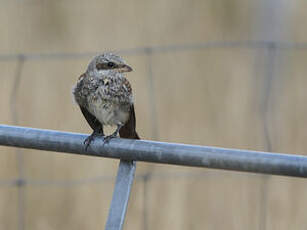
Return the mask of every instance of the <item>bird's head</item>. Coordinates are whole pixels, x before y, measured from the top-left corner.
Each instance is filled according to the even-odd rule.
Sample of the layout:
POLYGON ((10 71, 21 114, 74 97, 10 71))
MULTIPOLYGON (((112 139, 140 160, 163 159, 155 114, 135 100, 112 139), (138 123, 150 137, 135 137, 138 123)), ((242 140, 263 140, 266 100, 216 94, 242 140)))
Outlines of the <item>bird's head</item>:
POLYGON ((95 56, 89 64, 87 70, 87 72, 92 73, 102 74, 106 74, 110 71, 113 71, 121 73, 126 72, 131 72, 132 68, 128 65, 126 63, 121 57, 115 54, 111 53, 106 53, 99 55, 95 56))

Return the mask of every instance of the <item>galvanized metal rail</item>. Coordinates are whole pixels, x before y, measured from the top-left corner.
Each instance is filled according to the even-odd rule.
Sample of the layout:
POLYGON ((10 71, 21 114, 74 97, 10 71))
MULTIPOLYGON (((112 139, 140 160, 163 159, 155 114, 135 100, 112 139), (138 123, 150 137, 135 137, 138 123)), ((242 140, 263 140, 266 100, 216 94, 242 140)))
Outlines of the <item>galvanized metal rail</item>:
POLYGON ((113 196, 105 229, 108 230, 117 230, 122 229, 124 222, 126 212, 131 189, 133 183, 136 166, 135 161, 130 161, 120 160, 120 162, 114 190, 113 196))
POLYGON ((115 158, 121 159, 119 167, 108 219, 106 225, 106 230, 117 230, 122 229, 135 171, 135 161, 140 161, 187 166, 213 168, 258 173, 299 177, 307 177, 307 156, 262 152, 245 150, 200 146, 139 140, 117 139, 113 139, 108 143, 105 144, 101 139, 96 139, 91 145, 87 152, 84 147, 83 142, 87 135, 82 134, 30 128, 4 125, 0 125, 0 145, 28 148, 51 151, 62 152, 102 157, 115 158))

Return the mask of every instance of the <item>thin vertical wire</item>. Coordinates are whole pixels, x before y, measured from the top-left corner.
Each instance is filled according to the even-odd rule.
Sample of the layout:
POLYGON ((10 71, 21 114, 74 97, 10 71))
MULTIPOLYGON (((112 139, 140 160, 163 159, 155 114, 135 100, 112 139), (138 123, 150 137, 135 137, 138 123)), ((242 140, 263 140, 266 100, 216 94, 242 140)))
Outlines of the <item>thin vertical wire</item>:
MULTIPOLYGON (((23 155, 20 149, 16 148, 15 152, 17 157, 17 163, 18 177, 16 185, 17 185, 18 189, 18 228, 19 230, 23 230, 24 228, 24 212, 25 208, 24 195, 24 187, 25 183, 24 176, 24 160, 23 155)), ((20 84, 22 73, 23 68, 24 66, 25 58, 23 55, 19 55, 15 72, 14 78, 14 82, 10 98, 10 107, 12 119, 14 124, 18 126, 19 120, 17 106, 17 102, 18 92, 20 84)))
MULTIPOLYGON (((152 130, 152 136, 154 140, 158 140, 160 139, 159 135, 159 131, 157 113, 157 108, 155 91, 154 84, 153 72, 152 61, 152 52, 153 52, 151 48, 147 48, 146 47, 145 52, 148 58, 148 75, 147 73, 148 78, 148 82, 149 96, 151 112, 152 130)), ((148 230, 148 193, 147 189, 148 185, 148 182, 151 178, 153 168, 149 168, 147 174, 143 177, 144 181, 143 180, 144 186, 144 196, 143 209, 144 213, 143 218, 144 230, 148 230)))
POLYGON ((153 73, 152 66, 152 49, 150 48, 145 49, 145 51, 148 58, 148 75, 147 73, 148 79, 149 98, 151 114, 152 128, 152 136, 154 140, 159 140, 159 133, 158 124, 156 102, 155 92, 154 85, 153 73))
MULTIPOLYGON (((264 145, 264 149, 269 152, 273 150, 270 132, 272 117, 272 96, 273 86, 276 84, 275 79, 276 74, 277 48, 278 42, 288 37, 287 28, 287 22, 289 14, 289 1, 283 0, 261 0, 256 3, 257 10, 255 24, 256 22, 256 27, 255 34, 262 39, 269 41, 266 45, 266 64, 264 67, 265 80, 263 82, 263 94, 260 94, 261 100, 261 106, 260 110, 263 121, 264 145)), ((259 226, 260 230, 267 230, 268 201, 269 183, 271 176, 267 175, 262 177, 262 183, 260 187, 260 224, 259 226)))
POLYGON ((266 75, 263 87, 264 88, 263 92, 264 92, 262 100, 261 112, 263 121, 264 137, 264 146, 266 151, 271 152, 273 151, 272 146, 272 141, 270 137, 270 132, 269 127, 271 119, 271 106, 272 92, 273 88, 272 85, 274 85, 275 68, 276 58, 276 48, 273 42, 267 46, 267 53, 268 59, 267 57, 266 75))
MULTIPOLYGON (((263 90, 261 106, 261 113, 263 122, 264 142, 264 149, 269 152, 273 151, 272 147, 272 143, 269 126, 270 126, 272 107, 271 109, 272 93, 273 89, 272 85, 274 85, 275 68, 276 60, 276 47, 273 42, 268 45, 266 50, 267 52, 267 64, 265 68, 266 72, 265 73, 265 78, 263 86, 263 90)), ((269 182, 271 175, 264 175, 260 189, 260 203, 262 208, 260 208, 261 212, 260 213, 260 221, 259 230, 266 230, 267 216, 268 189, 269 182)))
POLYGON ((10 107, 12 119, 15 125, 16 124, 17 126, 18 122, 17 106, 16 104, 17 100, 17 96, 21 78, 21 75, 25 59, 23 55, 19 55, 17 61, 16 69, 15 71, 14 78, 14 82, 11 93, 10 98, 10 107))

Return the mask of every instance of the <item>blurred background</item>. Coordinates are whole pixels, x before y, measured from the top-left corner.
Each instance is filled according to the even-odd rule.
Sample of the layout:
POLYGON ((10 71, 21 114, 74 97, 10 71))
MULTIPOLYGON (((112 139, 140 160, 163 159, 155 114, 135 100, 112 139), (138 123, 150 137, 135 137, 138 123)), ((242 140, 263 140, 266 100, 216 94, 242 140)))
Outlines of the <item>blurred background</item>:
MULTIPOLYGON (((77 105, 72 102, 71 90, 93 55, 106 51, 115 51, 124 57, 135 71, 126 75, 133 86, 137 119, 137 130, 143 139, 287 153, 307 154, 307 111, 306 104, 307 64, 307 34, 304 22, 307 18, 307 2, 302 0, 291 1, 283 0, 186 0, 152 1, 130 0, 125 1, 71 0, 52 1, 42 0, 0 0, 0 66, 1 72, 0 97, 1 109, 0 122, 4 124, 86 133, 91 132, 77 105)), ((304 179, 260 175, 208 169, 200 169, 143 163, 137 163, 136 177, 129 205, 124 229, 136 230, 199 229, 218 230, 225 229, 232 230, 307 229, 306 209, 307 205, 307 185, 304 179)), ((0 147, 0 229, 13 230, 58 229, 103 229, 109 209, 118 164, 116 160, 40 151, 0 147)))

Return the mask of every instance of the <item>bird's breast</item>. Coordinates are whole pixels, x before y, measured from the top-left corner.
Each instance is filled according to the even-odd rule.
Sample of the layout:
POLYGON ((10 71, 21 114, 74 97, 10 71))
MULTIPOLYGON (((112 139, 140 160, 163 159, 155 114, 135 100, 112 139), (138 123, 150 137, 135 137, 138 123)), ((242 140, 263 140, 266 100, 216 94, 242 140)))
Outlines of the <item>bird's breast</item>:
POLYGON ((86 107, 90 113, 96 117, 102 125, 121 125, 125 124, 129 117, 130 107, 133 102, 131 87, 128 81, 123 77, 110 76, 96 77, 88 75, 80 79, 77 84, 73 92, 75 97, 76 102, 81 106, 86 107))
POLYGON ((125 104, 121 104, 110 101, 104 99, 99 96, 93 96, 92 100, 88 104, 88 110, 104 125, 110 125, 112 126, 117 125, 121 125, 125 124, 129 117, 129 111, 130 107, 129 106, 125 104))

